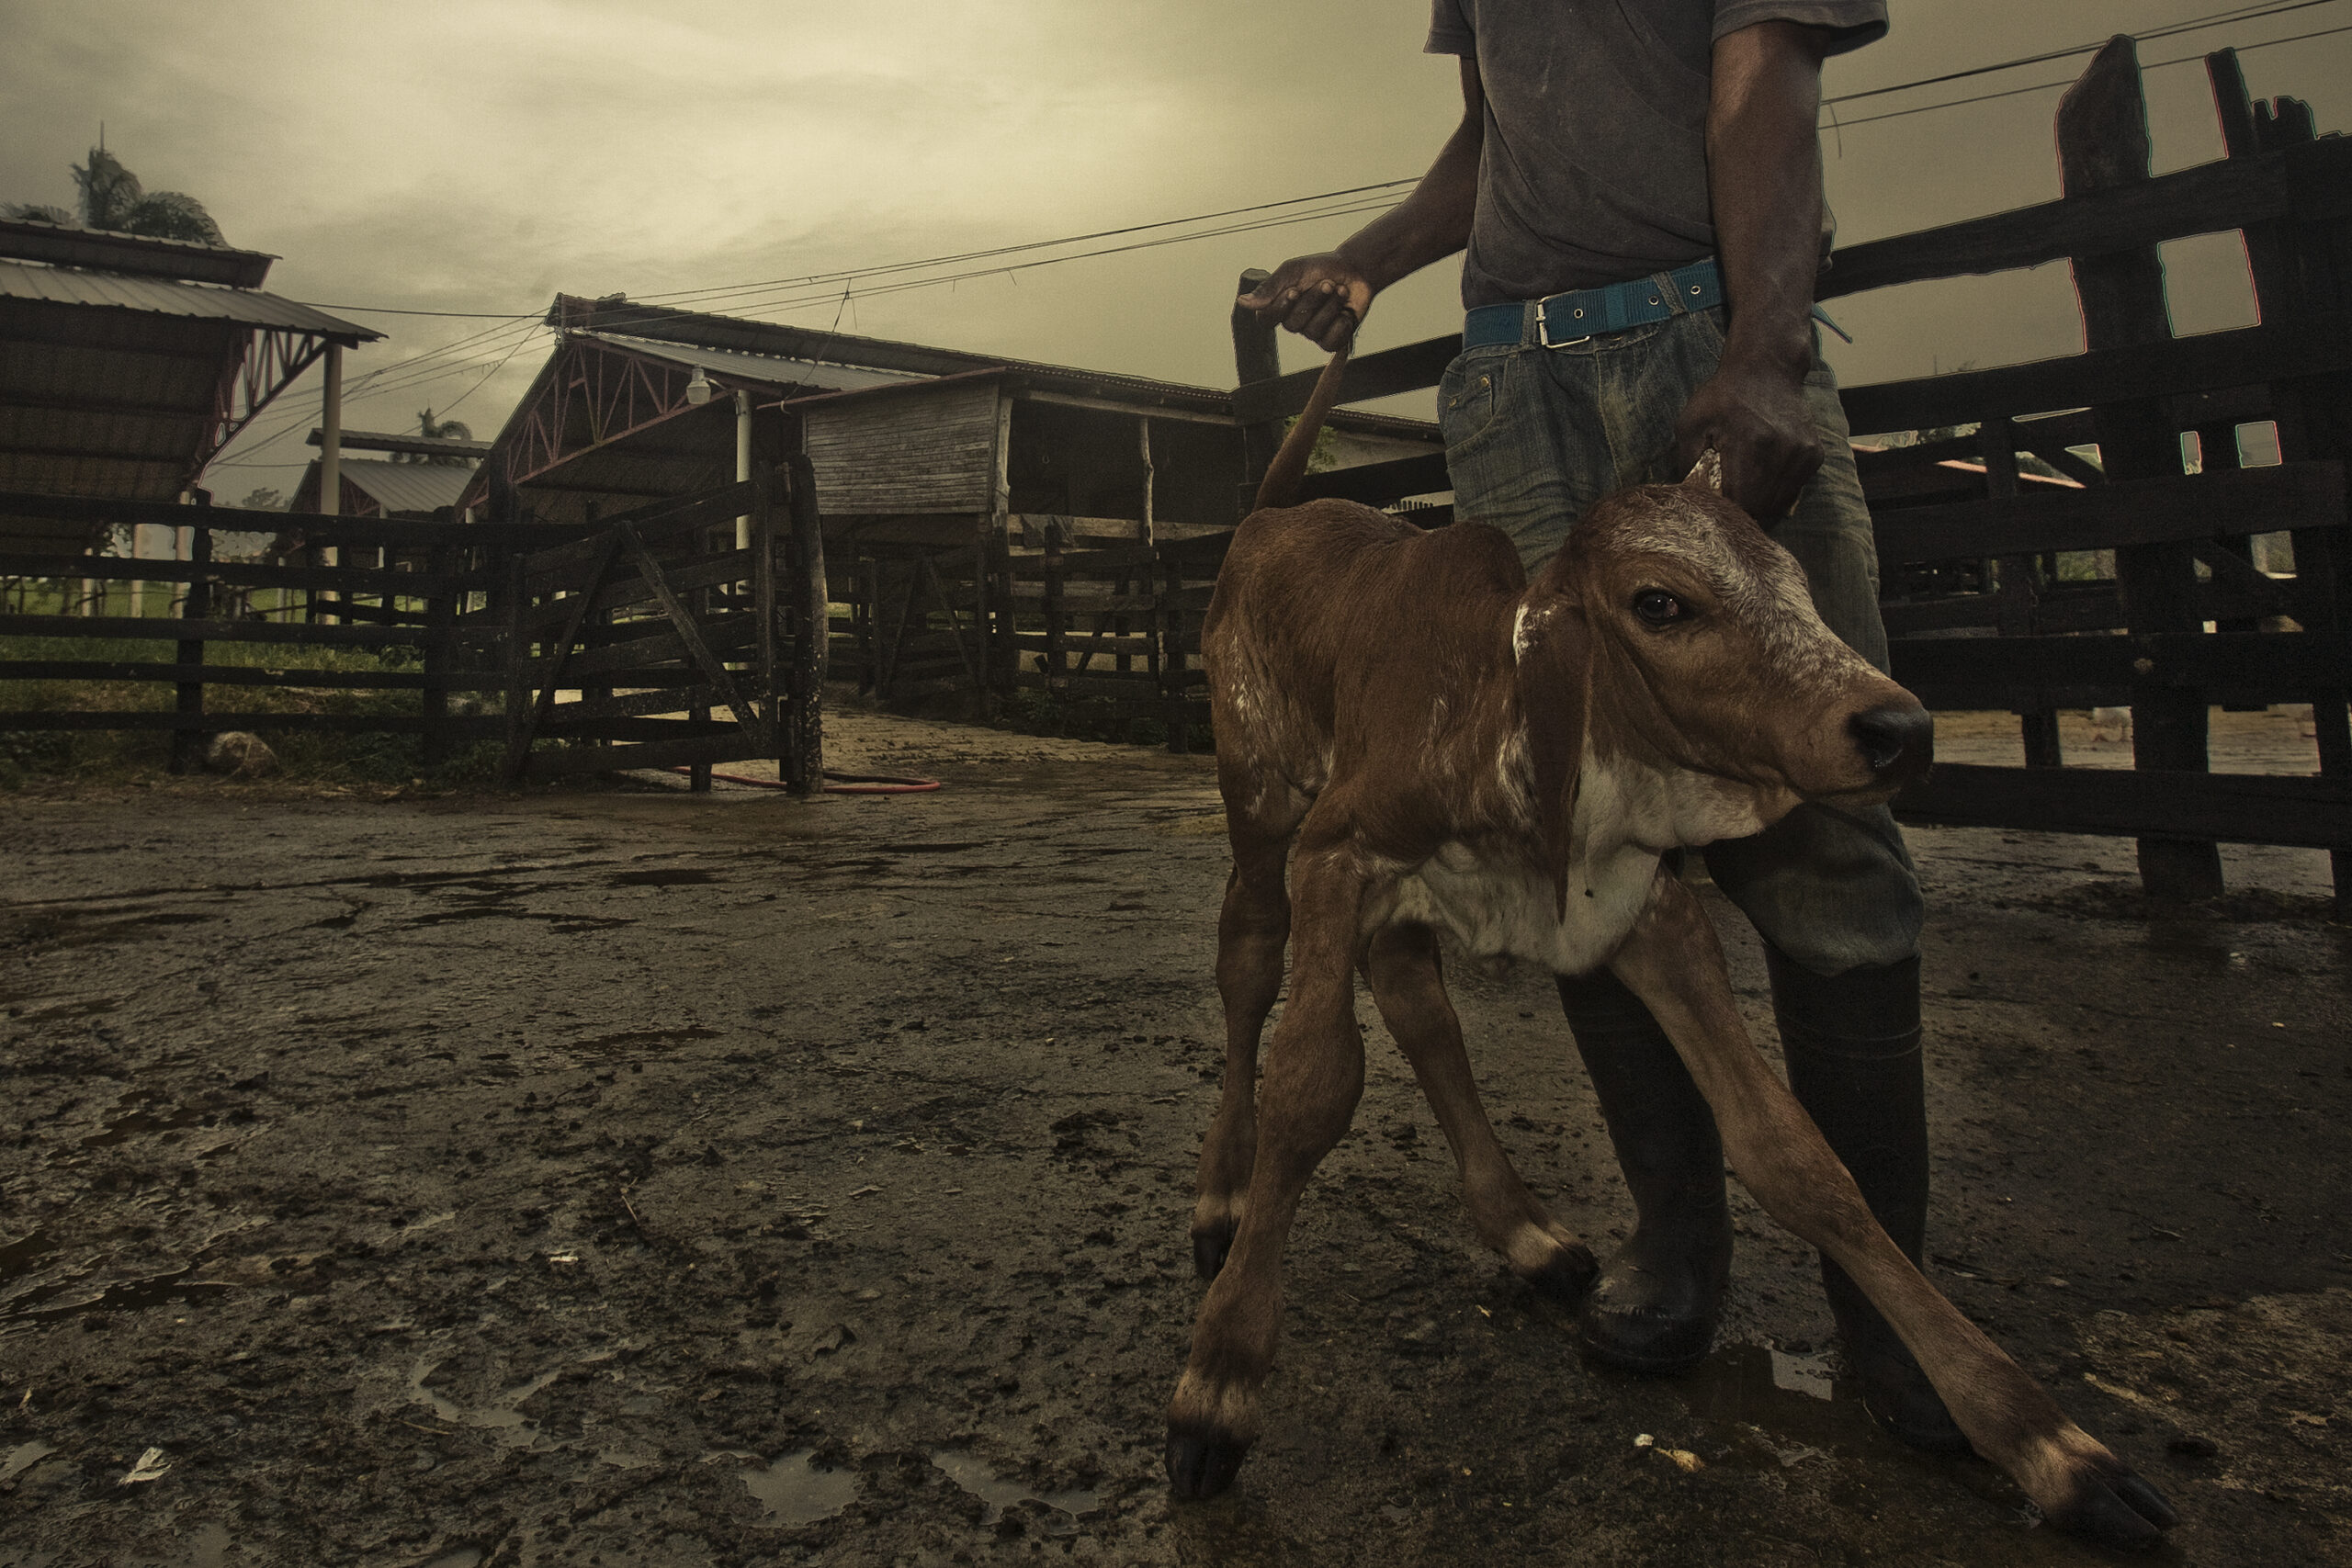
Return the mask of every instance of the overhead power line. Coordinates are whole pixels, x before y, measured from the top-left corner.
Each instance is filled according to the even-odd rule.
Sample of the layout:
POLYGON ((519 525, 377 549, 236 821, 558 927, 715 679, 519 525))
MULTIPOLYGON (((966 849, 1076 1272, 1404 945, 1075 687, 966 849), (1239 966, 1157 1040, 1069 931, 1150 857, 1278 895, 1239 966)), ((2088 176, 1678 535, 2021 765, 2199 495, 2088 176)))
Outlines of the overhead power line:
MULTIPOLYGON (((1835 122, 1835 128, 1840 130, 1923 113, 2071 86, 2076 78, 2067 78, 1901 109, 1835 122)), ((2241 53, 2249 53, 2262 49, 2352 32, 2352 23, 2298 35, 2233 47, 2241 53)), ((2199 62, 2207 57, 2199 54, 2142 63, 2143 71, 2199 62)))
MULTIPOLYGON (((1192 215, 1007 245, 766 280, 673 290, 638 297, 627 303, 651 307, 640 321, 658 321, 668 310, 723 308, 738 314, 779 313, 829 305, 838 311, 853 300, 1018 273, 1032 268, 1388 209, 1419 176, 1410 176, 1192 215), (1070 251, 1103 239, 1127 242, 1070 251)), ((340 304, 316 304, 326 310, 495 322, 445 344, 370 368, 345 386, 347 405, 413 389, 485 366, 489 367, 448 406, 453 408, 494 378, 544 327, 544 311, 460 311, 340 304)), ((1824 107, 1962 80, 2096 51, 2101 40, 1826 98, 1824 107)), ((2337 0, 2270 0, 2150 28, 2133 36, 2145 41, 2312 8, 2337 0)), ((1848 119, 1831 117, 1838 130, 2071 85, 2070 79, 2040 83, 1848 119)), ((257 454, 313 422, 308 410, 246 435, 240 445, 257 454)), ((2236 46, 2241 53, 2350 32, 2348 24, 2236 46)), ((2150 70, 2196 62, 2201 53, 2143 63, 2150 70)), ((243 458, 220 462, 220 467, 303 467, 302 463, 267 464, 243 458)), ((625 331, 635 321, 607 311, 599 325, 625 331)))
MULTIPOLYGON (((2027 66, 2098 51, 2109 40, 2102 40, 1842 95, 1823 100, 1826 107, 2027 66)), ((2336 2, 2333 0, 2273 0, 2270 4, 2243 6, 2153 28, 2132 35, 2141 41, 2148 41, 2195 30, 2243 22, 2336 2)), ((1868 121, 1852 120, 1842 122, 1849 126, 1868 121)))

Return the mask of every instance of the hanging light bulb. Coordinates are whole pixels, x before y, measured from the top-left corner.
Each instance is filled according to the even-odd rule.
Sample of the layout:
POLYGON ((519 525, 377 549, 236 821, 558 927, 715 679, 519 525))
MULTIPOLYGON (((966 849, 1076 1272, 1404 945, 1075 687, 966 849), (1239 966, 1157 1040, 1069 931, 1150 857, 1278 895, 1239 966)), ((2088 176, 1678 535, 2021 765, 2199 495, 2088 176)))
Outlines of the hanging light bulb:
POLYGON ((713 387, 704 368, 697 365, 694 369, 684 391, 685 400, 689 405, 699 407, 707 404, 713 397, 713 387))

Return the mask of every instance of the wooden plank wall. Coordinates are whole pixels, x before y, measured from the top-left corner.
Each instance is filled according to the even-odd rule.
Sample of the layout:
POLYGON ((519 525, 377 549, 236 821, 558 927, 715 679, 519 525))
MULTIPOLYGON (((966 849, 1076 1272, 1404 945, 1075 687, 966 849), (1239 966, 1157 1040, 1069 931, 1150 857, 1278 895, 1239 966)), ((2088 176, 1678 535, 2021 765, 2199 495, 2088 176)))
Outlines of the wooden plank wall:
POLYGON ((807 456, 815 474, 820 512, 827 517, 899 513, 986 513, 991 503, 999 389, 995 378, 945 381, 878 397, 856 397, 809 405, 803 416, 807 456))

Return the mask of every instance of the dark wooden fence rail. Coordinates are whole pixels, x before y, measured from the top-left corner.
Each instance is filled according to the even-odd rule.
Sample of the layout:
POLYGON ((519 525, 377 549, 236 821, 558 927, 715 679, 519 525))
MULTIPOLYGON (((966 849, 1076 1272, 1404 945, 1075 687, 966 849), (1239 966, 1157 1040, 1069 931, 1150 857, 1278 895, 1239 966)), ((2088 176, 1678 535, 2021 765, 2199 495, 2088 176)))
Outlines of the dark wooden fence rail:
POLYGON ((464 743, 497 735, 503 720, 450 712, 449 694, 503 689, 503 636, 485 634, 481 612, 465 613, 469 601, 498 593, 504 562, 526 543, 545 543, 552 535, 547 526, 341 518, 311 514, 0 492, 0 514, 101 528, 140 525, 191 529, 191 558, 186 561, 0 551, 0 577, 36 581, 169 582, 187 585, 176 616, 0 614, 0 637, 170 643, 170 657, 144 660, 42 657, 0 660, 0 680, 164 683, 175 689, 170 709, 0 711, 0 730, 165 730, 173 733, 172 766, 182 771, 197 758, 202 736, 238 728, 266 732, 377 732, 421 735, 427 763, 440 761, 464 743), (304 691, 412 690, 422 694, 417 713, 390 715, 245 711, 219 705, 217 688, 304 691), (221 644, 416 651, 416 669, 348 670, 283 668, 207 660, 207 648, 221 644), (214 559, 222 533, 299 538, 300 557, 333 550, 367 558, 347 564, 214 559), (284 620, 219 604, 231 591, 277 591, 284 620))
MULTIPOLYGON (((2216 840, 2330 849, 2339 908, 2352 915, 2352 743, 2345 700, 2352 681, 2352 529, 2347 529, 2345 466, 2352 461, 2352 140, 2316 140, 2306 106, 2251 103, 2232 51, 2207 57, 2229 156, 2212 164, 2154 177, 2133 42, 2119 38, 2099 53, 2061 105, 2057 129, 2066 195, 2060 200, 1838 250, 1818 292, 1824 299, 1916 281, 2070 261, 2085 312, 2086 352, 2060 359, 1849 389, 1842 394, 1874 516, 1895 674, 1939 709, 2011 709, 2020 716, 2027 768, 1943 767, 1896 802, 1908 820, 2137 836, 2144 885, 2163 897, 2200 897, 2221 888, 2216 840), (2258 326, 2173 340, 2165 312, 2158 243, 2234 229, 2245 235, 2261 315, 2258 326), (2312 703, 2319 776, 2214 776, 2206 770, 2209 705, 2312 703), (2055 710, 2109 704, 2134 709, 2134 771, 2063 769, 2055 710), (2278 466, 2241 468, 2239 426, 2275 425, 2278 466), (1951 439, 1872 451, 1866 433, 1974 426, 1951 439), (2292 539, 2292 575, 2256 567, 2249 540, 2259 534, 2292 539), (2112 552, 2113 576, 2070 581, 2060 558, 2112 552), (2197 435, 2199 472, 2184 473, 2183 436, 2197 435)), ((1236 313, 1237 412, 1252 428, 1249 450, 1260 464, 1319 372, 1275 376, 1272 332, 1236 313)), ((1461 343, 1448 336, 1361 356, 1347 368, 1343 402, 1432 387, 1461 343)), ((1311 476, 1305 492, 1379 503, 1448 488, 1442 458, 1428 457, 1311 476)))

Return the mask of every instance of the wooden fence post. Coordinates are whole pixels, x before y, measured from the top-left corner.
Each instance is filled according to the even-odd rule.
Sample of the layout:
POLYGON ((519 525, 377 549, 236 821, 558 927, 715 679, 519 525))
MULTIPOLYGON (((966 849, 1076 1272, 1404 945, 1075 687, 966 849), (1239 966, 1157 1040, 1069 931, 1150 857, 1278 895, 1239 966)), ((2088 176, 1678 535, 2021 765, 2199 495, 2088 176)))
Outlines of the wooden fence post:
MULTIPOLYGON (((2120 35, 2109 40, 2064 96, 2056 116, 2063 188, 2068 197, 2149 179, 2151 147, 2135 42, 2120 35)), ((2161 261, 2154 244, 2072 259, 2088 349, 2095 352, 2163 341, 2171 336, 2161 261)), ((2117 551, 2118 577, 2132 634, 2199 633, 2201 624, 2191 547, 2171 543, 2127 547, 2117 551)), ((2135 767, 2200 772, 2209 770, 2207 694, 2145 676, 2134 684, 2132 726, 2135 767)), ((2104 470, 2109 480, 2180 474, 2179 439, 2159 399, 2143 399, 2108 404, 2092 410, 2104 470)), ((2185 899, 2214 896, 2222 886, 2218 847, 2211 841, 2150 837, 2137 841, 2143 886, 2153 897, 2185 899)))
MULTIPOLYGON (((1261 321, 1236 303, 1231 311, 1231 331, 1238 386, 1275 378, 1281 375, 1277 326, 1261 321)), ((1283 420, 1274 419, 1243 426, 1244 492, 1252 492, 1263 477, 1280 446, 1284 429, 1283 420)), ((1251 292, 1271 276, 1263 270, 1252 268, 1240 274, 1237 294, 1251 292)), ((1247 512, 1247 504, 1238 506, 1238 512, 1247 512)))
POLYGON ((527 768, 528 731, 535 688, 529 676, 528 595, 526 587, 526 556, 519 547, 509 546, 513 552, 507 563, 505 595, 507 611, 505 724, 507 756, 505 781, 510 787, 518 786, 527 768))
POLYGON ((1044 613, 1046 623, 1046 688, 1049 696, 1066 695, 1069 683, 1067 662, 1067 617, 1064 601, 1064 550, 1069 536, 1066 520, 1051 516, 1046 521, 1043 559, 1044 580, 1044 613))
MULTIPOLYGON (((2022 554, 1997 558, 1997 630, 2002 637, 2030 636, 2035 629, 2035 615, 2041 586, 2038 563, 2031 554, 2022 554)), ((1996 416, 1982 422, 1981 443, 1988 498, 2014 499, 2019 491, 2016 423, 2007 416, 1996 416)), ((2057 767, 2064 763, 2057 712, 2049 708, 2022 710, 2019 716, 2024 760, 2028 767, 2057 767)))
MULTIPOLYGON (((2247 227, 2244 235, 2261 321, 2288 322, 2312 313, 2342 310, 2352 297, 2352 281, 2339 261, 2352 243, 2352 221, 2340 216, 2302 222, 2277 220, 2247 227)), ((2352 465, 2352 375, 2339 373, 2273 383, 2273 407, 2281 462, 2333 457, 2352 465)), ((2315 125, 2308 104, 2287 96, 2256 105, 2251 101, 2233 49, 2208 54, 2206 62, 2228 153, 2233 158, 2300 146, 2315 141, 2315 125)), ((2294 539, 2298 617, 2307 632, 2352 633, 2352 528, 2301 530, 2294 539)), ((2347 689, 2336 684, 2310 692, 2321 775, 2339 779, 2352 776, 2352 722, 2347 722, 2347 689)), ((2352 852, 2330 851, 2337 919, 2352 920, 2352 852)), ((2228 455, 2237 457, 2233 429, 2228 455)))
POLYGON ((1182 756, 1189 751, 1189 705, 1183 679, 1186 668, 1182 606, 1183 570, 1173 550, 1159 551, 1161 567, 1161 593, 1159 610, 1162 649, 1159 669, 1168 750, 1182 756))
POLYGON ((457 572, 454 546, 445 538, 429 547, 426 570, 428 581, 426 612, 428 636, 423 660, 424 682, 420 705, 424 726, 421 750, 423 766, 430 771, 447 761, 454 751, 448 729, 448 691, 445 683, 449 677, 454 649, 457 591, 451 580, 457 572))
MULTIPOLYGON (((204 685, 200 672, 206 644, 198 637, 176 642, 175 663, 200 667, 196 680, 180 680, 175 686, 175 713, 184 717, 201 717, 204 706, 204 685)), ((177 728, 172 732, 169 769, 174 773, 185 773, 200 761, 205 742, 200 728, 177 728)), ((210 598, 209 582, 201 575, 191 577, 182 604, 183 622, 198 622, 207 618, 210 598)), ((213 554, 213 539, 209 524, 199 522, 192 527, 191 563, 198 567, 209 565, 213 554)), ((199 495, 198 511, 209 510, 209 497, 199 495)))
POLYGON ((831 599, 819 499, 812 464, 803 450, 788 456, 786 471, 792 545, 789 558, 795 566, 799 634, 791 681, 791 747, 796 771, 793 792, 805 796, 823 792, 822 720, 824 686, 830 672, 831 599))

